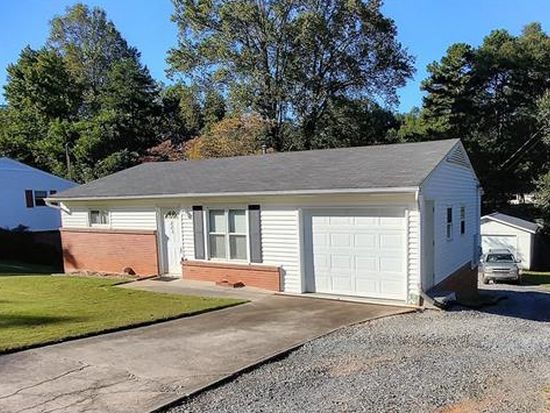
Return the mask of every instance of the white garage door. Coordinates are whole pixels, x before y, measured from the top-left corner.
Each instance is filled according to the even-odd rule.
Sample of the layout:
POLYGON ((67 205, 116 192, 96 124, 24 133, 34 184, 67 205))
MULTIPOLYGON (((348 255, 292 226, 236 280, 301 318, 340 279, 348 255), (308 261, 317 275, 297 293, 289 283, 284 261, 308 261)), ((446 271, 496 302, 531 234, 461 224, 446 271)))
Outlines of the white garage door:
POLYGON ((517 255, 517 237, 514 235, 482 235, 482 249, 484 254, 493 249, 508 249, 515 255, 517 255))
POLYGON ((401 208, 375 208, 366 210, 335 210, 311 211, 305 215, 306 276, 306 286, 309 291, 315 292, 402 300, 406 299, 406 233, 405 210, 401 208))

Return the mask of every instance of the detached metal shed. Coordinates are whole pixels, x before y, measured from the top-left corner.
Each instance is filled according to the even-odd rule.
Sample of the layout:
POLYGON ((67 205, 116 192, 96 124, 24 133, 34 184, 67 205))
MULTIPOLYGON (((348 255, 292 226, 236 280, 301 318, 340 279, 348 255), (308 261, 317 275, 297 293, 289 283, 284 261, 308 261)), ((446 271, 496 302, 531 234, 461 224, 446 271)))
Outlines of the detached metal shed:
POLYGON ((539 228, 538 224, 502 213, 496 212, 491 214, 483 216, 481 220, 482 250, 485 254, 491 249, 508 249, 513 252, 515 256, 521 260, 520 266, 524 269, 531 269, 534 252, 535 238, 537 232, 539 228))

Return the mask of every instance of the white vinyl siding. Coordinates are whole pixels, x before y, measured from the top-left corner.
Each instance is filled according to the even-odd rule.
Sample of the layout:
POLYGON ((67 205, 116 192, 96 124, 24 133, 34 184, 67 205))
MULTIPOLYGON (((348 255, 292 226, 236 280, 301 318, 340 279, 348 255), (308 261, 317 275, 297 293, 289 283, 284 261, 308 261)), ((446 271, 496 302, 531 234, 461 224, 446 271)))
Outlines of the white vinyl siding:
POLYGON ((132 229, 153 230, 157 230, 156 215, 156 210, 152 207, 145 207, 141 208, 137 207, 129 207, 125 208, 107 208, 110 212, 110 227, 113 229, 132 229))
POLYGON ((473 170, 467 167, 446 161, 443 161, 431 174, 423 186, 422 191, 425 200, 433 200, 435 205, 434 218, 434 226, 435 252, 434 262, 435 284, 439 283, 458 269, 472 261, 474 248, 479 232, 479 211, 478 184, 473 170), (452 239, 447 239, 447 209, 452 207, 453 212, 452 229, 452 239), (460 237, 460 207, 465 207, 465 223, 466 233, 460 237))
POLYGON ((89 227, 89 212, 99 210, 109 212, 109 224, 101 226, 106 228, 115 229, 157 230, 156 215, 156 211, 154 207, 115 207, 103 206, 99 207, 91 206, 87 208, 79 206, 77 207, 72 207, 68 204, 69 212, 62 211, 62 224, 63 228, 84 228, 89 227))
POLYGON ((262 205, 261 210, 261 230, 263 263, 282 266, 282 290, 286 292, 302 293, 302 282, 300 270, 300 257, 299 214, 297 208, 287 207, 268 206, 262 205))
POLYGON ((71 208, 69 212, 61 211, 62 225, 63 228, 86 228, 88 225, 88 216, 89 210, 86 208, 71 208))

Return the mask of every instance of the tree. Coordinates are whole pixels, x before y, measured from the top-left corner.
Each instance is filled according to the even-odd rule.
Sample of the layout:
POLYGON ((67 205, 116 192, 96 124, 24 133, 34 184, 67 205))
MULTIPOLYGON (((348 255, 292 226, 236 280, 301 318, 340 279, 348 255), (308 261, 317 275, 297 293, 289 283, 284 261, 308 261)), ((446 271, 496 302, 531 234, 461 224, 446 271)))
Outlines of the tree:
POLYGON ((225 100, 222 94, 214 89, 209 89, 206 93, 203 111, 204 115, 204 121, 205 127, 213 124, 220 121, 225 117, 226 113, 226 107, 225 100))
POLYGON ((539 24, 532 24, 525 27, 521 35, 514 36, 503 30, 496 30, 486 37, 480 47, 476 48, 462 44, 452 45, 441 61, 428 66, 429 77, 422 83, 422 88, 427 92, 421 116, 427 138, 461 138, 469 152, 485 191, 486 209, 493 210, 502 207, 513 194, 531 192, 534 188, 534 180, 546 170, 550 153, 548 145, 544 145, 539 132, 540 127, 537 118, 537 102, 550 86, 550 39, 539 24))
POLYGON ((352 100, 342 97, 330 102, 325 116, 321 118, 317 128, 318 132, 313 139, 311 147, 317 149, 336 147, 349 147, 388 143, 396 140, 387 136, 389 130, 398 128, 398 123, 393 113, 368 100, 352 100))
POLYGON ((97 7, 91 9, 82 3, 78 3, 68 9, 64 15, 54 17, 50 24, 50 32, 48 42, 48 46, 58 51, 63 57, 68 69, 78 82, 93 96, 107 81, 107 74, 115 63, 121 60, 130 59, 139 64, 139 53, 136 48, 130 47, 112 22, 108 20, 105 11, 97 7))
POLYGON ((180 72, 204 84, 216 83, 228 88, 230 97, 250 111, 256 112, 270 124, 268 144, 277 150, 284 149, 283 125, 290 119, 299 123, 302 141, 291 146, 307 148, 311 147, 319 122, 326 112, 331 101, 338 97, 371 98, 383 96, 390 102, 396 101, 395 92, 413 72, 412 59, 396 40, 396 30, 393 21, 382 15, 380 0, 360 1, 332 0, 327 2, 280 0, 257 2, 246 0, 210 0, 206 1, 188 0, 174 0, 175 10, 173 17, 179 28, 179 43, 177 48, 170 50, 169 59, 173 72, 180 72))
POLYGON ((163 108, 160 104, 158 87, 146 68, 139 61, 139 53, 128 45, 102 10, 77 4, 64 15, 53 19, 47 48, 36 50, 24 48, 17 63, 8 67, 8 80, 5 87, 7 108, 3 117, 6 122, 0 134, 0 151, 28 163, 77 181, 84 182, 135 164, 146 150, 159 142, 159 136, 165 129, 163 108))
MULTIPOLYGON (((47 147, 53 147, 46 144, 52 123, 58 123, 63 119, 74 119, 78 111, 80 100, 80 90, 67 70, 60 55, 54 51, 45 49, 36 50, 26 47, 21 52, 17 62, 8 66, 7 71, 7 82, 5 86, 5 94, 7 105, 4 111, 3 122, 3 133, 0 139, 0 150, 8 156, 13 157, 29 164, 49 170, 58 157, 54 153, 42 151, 47 147)), ((68 142, 58 142, 61 147, 68 142)))
POLYGON ((269 126, 259 115, 249 115, 245 116, 226 118, 211 126, 209 130, 201 136, 189 141, 186 147, 186 157, 189 159, 197 159, 217 157, 227 157, 245 155, 250 155, 260 153, 262 149, 262 144, 268 131, 269 126))

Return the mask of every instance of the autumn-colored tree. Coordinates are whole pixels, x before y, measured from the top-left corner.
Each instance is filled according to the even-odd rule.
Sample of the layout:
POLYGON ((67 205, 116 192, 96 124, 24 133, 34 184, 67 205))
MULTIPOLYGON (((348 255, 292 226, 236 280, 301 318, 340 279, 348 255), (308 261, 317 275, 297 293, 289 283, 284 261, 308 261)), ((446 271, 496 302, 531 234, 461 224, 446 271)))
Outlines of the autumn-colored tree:
POLYGON ((269 130, 269 123, 258 115, 242 115, 244 116, 228 117, 212 125, 212 127, 201 136, 191 140, 186 145, 186 155, 187 159, 198 159, 218 157, 226 157, 256 154, 261 152, 263 143, 269 130))

